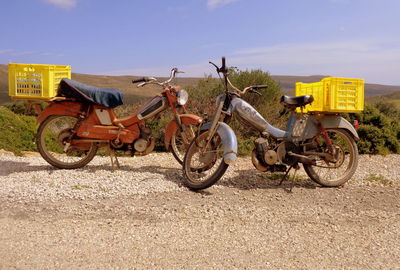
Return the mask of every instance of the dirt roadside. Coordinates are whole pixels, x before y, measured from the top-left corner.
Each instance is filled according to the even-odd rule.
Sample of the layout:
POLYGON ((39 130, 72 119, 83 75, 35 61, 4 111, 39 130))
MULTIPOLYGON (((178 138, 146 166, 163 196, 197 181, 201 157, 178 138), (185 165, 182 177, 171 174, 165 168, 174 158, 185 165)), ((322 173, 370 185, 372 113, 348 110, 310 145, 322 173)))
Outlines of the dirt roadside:
MULTIPOLYGON (((1 155, 0 181, 0 269, 277 269, 400 269, 400 186, 396 181, 388 185, 383 185, 355 180, 341 188, 322 188, 312 182, 304 180, 297 181, 292 193, 288 192, 291 182, 285 182, 283 186, 277 186, 279 180, 268 179, 254 170, 245 158, 235 167, 229 168, 227 175, 219 184, 199 193, 194 193, 179 185, 181 173, 169 154, 158 154, 140 158, 140 164, 131 159, 121 159, 122 169, 111 174, 108 167, 109 159, 97 158, 87 167, 72 171, 54 170, 38 157, 24 158, 1 155)), ((370 170, 380 157, 372 162, 365 156, 359 170, 370 170)))
POLYGON ((400 192, 399 188, 349 186, 339 189, 314 188, 297 186, 291 194, 280 188, 245 190, 233 188, 214 188, 202 193, 194 193, 189 191, 160 193, 107 200, 68 200, 51 203, 32 204, 1 202, 0 213, 0 269, 223 269, 400 269, 400 192))

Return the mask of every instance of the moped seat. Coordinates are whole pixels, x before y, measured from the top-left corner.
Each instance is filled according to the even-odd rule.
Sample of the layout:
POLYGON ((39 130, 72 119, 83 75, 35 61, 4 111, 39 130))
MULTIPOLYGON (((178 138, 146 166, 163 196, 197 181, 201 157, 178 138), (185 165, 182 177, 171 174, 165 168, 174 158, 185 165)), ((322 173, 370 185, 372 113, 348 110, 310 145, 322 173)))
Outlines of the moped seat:
POLYGON ((103 106, 110 108, 114 108, 123 104, 123 92, 119 90, 110 88, 100 88, 92 86, 87 85, 76 81, 65 78, 61 80, 58 90, 57 96, 69 97, 77 99, 77 101, 91 103, 103 106))
POLYGON ((312 95, 296 96, 286 96, 286 95, 281 97, 280 103, 287 107, 301 107, 311 103, 315 100, 314 99, 312 95))

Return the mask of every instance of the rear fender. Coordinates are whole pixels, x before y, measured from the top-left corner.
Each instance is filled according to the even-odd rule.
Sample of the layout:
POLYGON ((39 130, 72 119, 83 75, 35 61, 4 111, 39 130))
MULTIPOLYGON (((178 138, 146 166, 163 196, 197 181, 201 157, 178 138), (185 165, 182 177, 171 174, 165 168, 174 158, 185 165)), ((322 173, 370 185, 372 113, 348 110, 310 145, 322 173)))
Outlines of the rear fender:
MULTIPOLYGON (((225 163, 229 164, 229 165, 234 163, 237 159, 238 145, 236 136, 232 129, 231 130, 230 126, 223 122, 219 122, 217 130, 218 134, 221 138, 224 150, 223 158, 224 158, 225 163)), ((207 122, 209 123, 204 124, 201 128, 202 131, 208 130, 211 126, 211 122, 207 122)))
POLYGON ((352 124, 342 117, 338 116, 328 116, 321 119, 320 122, 325 129, 336 128, 344 129, 350 132, 356 140, 359 140, 360 139, 356 130, 352 124))
POLYGON ((355 140, 359 140, 359 137, 355 128, 347 120, 342 117, 338 115, 323 115, 319 116, 311 116, 308 118, 308 122, 304 132, 304 138, 306 139, 315 137, 319 132, 318 125, 319 123, 323 128, 328 129, 334 129, 332 128, 340 129, 344 129, 348 131, 353 136, 355 140))
MULTIPOLYGON (((173 133, 177 131, 179 127, 179 126, 175 119, 170 121, 170 122, 167 126, 165 134, 165 147, 168 152, 170 146, 171 140, 173 133)), ((187 125, 193 125, 197 126, 201 124, 202 122, 202 118, 196 115, 190 114, 181 114, 183 115, 179 115, 180 120, 182 124, 187 125)))
POLYGON ((62 102, 52 103, 41 112, 37 119, 37 123, 39 124, 49 117, 49 116, 56 115, 79 116, 78 115, 81 111, 82 105, 81 103, 71 102, 64 101, 66 102, 62 102))

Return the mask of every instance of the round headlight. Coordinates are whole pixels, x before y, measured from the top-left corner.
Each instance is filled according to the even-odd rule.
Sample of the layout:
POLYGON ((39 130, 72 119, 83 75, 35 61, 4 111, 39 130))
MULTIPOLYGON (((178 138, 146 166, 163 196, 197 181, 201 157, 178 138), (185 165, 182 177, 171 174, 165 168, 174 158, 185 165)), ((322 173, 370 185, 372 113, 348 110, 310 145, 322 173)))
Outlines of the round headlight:
POLYGON ((189 95, 187 91, 183 89, 182 89, 177 92, 177 102, 178 104, 183 106, 184 105, 187 103, 189 95))

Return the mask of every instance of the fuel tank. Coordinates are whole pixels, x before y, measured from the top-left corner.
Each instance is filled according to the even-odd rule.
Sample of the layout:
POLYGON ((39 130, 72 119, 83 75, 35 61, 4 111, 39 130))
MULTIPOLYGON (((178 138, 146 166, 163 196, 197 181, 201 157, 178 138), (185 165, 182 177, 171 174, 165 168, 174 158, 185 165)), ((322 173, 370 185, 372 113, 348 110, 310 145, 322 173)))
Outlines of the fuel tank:
POLYGON ((286 136, 286 132, 275 127, 268 123, 260 113, 256 110, 247 102, 240 98, 235 98, 231 101, 231 105, 230 109, 233 114, 241 121, 247 126, 249 126, 261 132, 267 132, 276 138, 282 138, 286 136))
POLYGON ((239 120, 248 125, 261 132, 265 130, 269 125, 269 123, 263 118, 261 114, 256 111, 250 104, 240 98, 234 98, 231 102, 231 110, 239 120))
POLYGON ((168 108, 168 103, 166 98, 162 96, 156 96, 141 108, 138 113, 137 116, 139 120, 145 120, 154 116, 166 109, 168 108))

